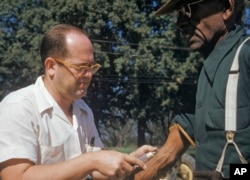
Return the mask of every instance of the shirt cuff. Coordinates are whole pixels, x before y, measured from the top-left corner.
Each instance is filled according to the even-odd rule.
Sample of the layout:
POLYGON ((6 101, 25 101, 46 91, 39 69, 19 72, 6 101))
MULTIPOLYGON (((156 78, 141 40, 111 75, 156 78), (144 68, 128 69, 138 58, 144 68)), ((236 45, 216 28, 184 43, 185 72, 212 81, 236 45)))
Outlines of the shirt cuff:
POLYGON ((175 123, 176 124, 171 125, 169 129, 170 132, 171 130, 177 128, 184 136, 194 148, 195 146, 195 144, 191 137, 186 133, 186 132, 179 124, 175 123))

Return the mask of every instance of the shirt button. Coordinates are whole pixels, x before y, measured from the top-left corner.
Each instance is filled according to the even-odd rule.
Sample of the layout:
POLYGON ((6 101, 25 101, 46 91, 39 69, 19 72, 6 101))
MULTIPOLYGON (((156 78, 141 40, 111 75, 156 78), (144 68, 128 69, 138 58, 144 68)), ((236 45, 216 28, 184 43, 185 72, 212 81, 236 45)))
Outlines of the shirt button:
POLYGON ((202 104, 199 100, 196 104, 196 108, 201 108, 202 104))

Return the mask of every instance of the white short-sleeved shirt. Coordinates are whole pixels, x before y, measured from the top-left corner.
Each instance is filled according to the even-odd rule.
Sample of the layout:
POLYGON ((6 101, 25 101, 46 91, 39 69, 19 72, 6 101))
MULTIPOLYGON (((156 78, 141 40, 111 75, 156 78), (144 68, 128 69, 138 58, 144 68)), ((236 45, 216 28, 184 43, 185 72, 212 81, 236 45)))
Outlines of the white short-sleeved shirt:
POLYGON ((0 162, 15 158, 29 159, 36 164, 49 164, 61 162, 71 159, 87 151, 86 150, 84 145, 90 143, 91 138, 95 137, 95 146, 98 147, 103 148, 103 144, 100 139, 95 125, 92 111, 82 99, 73 102, 73 126, 69 121, 61 109, 46 89, 41 76, 37 80, 35 84, 11 93, 3 99, 0 105, 0 162))

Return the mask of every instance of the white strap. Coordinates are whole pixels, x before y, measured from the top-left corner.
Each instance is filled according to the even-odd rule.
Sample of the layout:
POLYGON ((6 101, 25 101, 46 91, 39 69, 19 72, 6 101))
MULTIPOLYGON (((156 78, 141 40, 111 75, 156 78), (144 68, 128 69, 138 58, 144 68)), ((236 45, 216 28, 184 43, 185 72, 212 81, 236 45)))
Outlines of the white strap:
POLYGON ((236 114, 237 108, 237 89, 239 72, 239 68, 238 59, 239 53, 243 45, 246 41, 250 39, 250 37, 247 37, 238 48, 235 55, 231 68, 229 74, 226 91, 225 104, 225 130, 228 131, 236 131, 237 127, 236 126, 236 120, 237 112, 236 114))
POLYGON ((238 57, 241 49, 245 42, 249 40, 250 38, 250 37, 247 37, 238 48, 234 57, 229 74, 226 90, 225 103, 225 125, 226 137, 227 141, 224 147, 219 161, 216 168, 216 171, 220 172, 224 178, 224 176, 221 171, 224 161, 226 150, 229 144, 233 144, 237 152, 240 159, 243 164, 247 164, 248 163, 242 155, 237 145, 234 141, 234 136, 237 129, 236 123, 237 115, 237 91, 239 72, 239 68, 238 57))
POLYGON ((221 171, 224 161, 226 150, 229 144, 235 145, 234 146, 238 154, 240 160, 242 164, 248 164, 248 163, 241 153, 237 145, 234 141, 234 134, 235 136, 234 132, 232 132, 228 131, 226 134, 227 141, 222 152, 221 156, 216 168, 216 171, 221 173, 224 178, 224 174, 221 171))

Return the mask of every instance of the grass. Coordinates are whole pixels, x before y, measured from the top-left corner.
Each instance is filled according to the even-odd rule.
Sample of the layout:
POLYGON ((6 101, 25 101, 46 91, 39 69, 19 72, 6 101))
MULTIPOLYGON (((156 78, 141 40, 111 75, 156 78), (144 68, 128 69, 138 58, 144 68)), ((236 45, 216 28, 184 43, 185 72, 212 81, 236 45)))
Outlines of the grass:
POLYGON ((106 150, 115 150, 119 152, 126 153, 128 154, 136 150, 138 148, 135 146, 131 146, 127 147, 105 147, 106 150))

